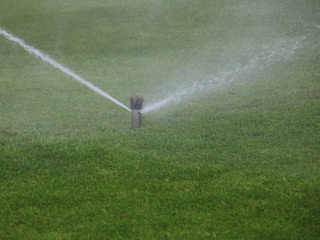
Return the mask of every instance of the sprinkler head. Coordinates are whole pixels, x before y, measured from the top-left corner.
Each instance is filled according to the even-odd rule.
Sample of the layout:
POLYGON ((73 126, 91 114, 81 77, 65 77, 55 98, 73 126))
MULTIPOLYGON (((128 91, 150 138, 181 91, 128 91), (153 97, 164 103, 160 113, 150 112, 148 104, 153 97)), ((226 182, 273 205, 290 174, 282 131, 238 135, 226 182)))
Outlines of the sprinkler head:
POLYGON ((141 127, 141 118, 142 112, 141 114, 142 107, 142 103, 143 105, 144 100, 142 97, 138 96, 132 96, 130 97, 131 115, 131 127, 133 130, 141 127))

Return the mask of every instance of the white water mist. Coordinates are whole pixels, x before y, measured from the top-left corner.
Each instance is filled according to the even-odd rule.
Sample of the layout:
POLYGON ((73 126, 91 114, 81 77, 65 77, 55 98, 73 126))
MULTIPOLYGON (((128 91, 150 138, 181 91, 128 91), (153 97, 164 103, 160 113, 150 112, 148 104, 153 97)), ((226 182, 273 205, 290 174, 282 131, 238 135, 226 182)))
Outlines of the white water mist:
POLYGON ((53 59, 39 50, 35 48, 24 43, 24 41, 10 34, 4 30, 0 28, 0 35, 2 35, 8 39, 9 40, 18 44, 31 54, 33 54, 38 57, 45 62, 49 63, 51 65, 55 68, 60 70, 61 71, 87 87, 92 90, 104 97, 110 100, 116 104, 129 111, 131 111, 129 108, 120 102, 119 101, 97 87, 80 76, 76 74, 61 64, 57 62, 53 59))
POLYGON ((294 54, 299 45, 306 37, 304 36, 300 38, 295 40, 289 39, 280 39, 274 43, 270 46, 264 46, 261 51, 261 52, 257 54, 246 63, 245 64, 235 63, 231 64, 225 68, 225 70, 220 72, 214 73, 211 75, 206 75, 193 82, 191 85, 180 85, 178 89, 174 92, 168 92, 165 98, 150 104, 146 105, 142 112, 142 113, 146 114, 153 111, 157 110, 169 104, 175 104, 180 102, 184 98, 189 97, 206 89, 216 88, 222 85, 232 83, 236 79, 258 67, 262 68, 268 63, 277 61, 286 60, 294 54))

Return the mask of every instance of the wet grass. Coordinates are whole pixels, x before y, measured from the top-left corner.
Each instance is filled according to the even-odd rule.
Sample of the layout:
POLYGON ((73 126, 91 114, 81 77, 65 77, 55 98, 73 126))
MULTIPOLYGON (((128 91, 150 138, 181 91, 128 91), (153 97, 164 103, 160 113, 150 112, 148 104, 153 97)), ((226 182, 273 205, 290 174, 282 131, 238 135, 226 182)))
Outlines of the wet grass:
POLYGON ((178 74, 195 69, 211 74, 210 69, 219 70, 223 65, 249 59, 250 51, 262 44, 270 45, 273 37, 292 38, 308 35, 307 39, 291 58, 272 63, 242 76, 231 84, 218 89, 209 89, 176 105, 143 116, 143 128, 136 131, 130 131, 130 114, 27 53, 18 46, 0 36, 0 239, 318 239, 320 226, 319 100, 320 96, 319 82, 318 31, 310 25, 319 20, 311 15, 319 5, 316 0, 299 5, 299 10, 293 11, 295 1, 288 1, 286 12, 281 4, 275 9, 276 0, 267 3, 226 1, 139 1, 135 2, 65 1, 61 2, 43 1, 16 1, 0 0, 0 26, 50 55, 127 105, 131 94, 143 94, 146 100, 164 95, 162 88, 176 89, 174 82, 188 84, 190 77, 178 74))

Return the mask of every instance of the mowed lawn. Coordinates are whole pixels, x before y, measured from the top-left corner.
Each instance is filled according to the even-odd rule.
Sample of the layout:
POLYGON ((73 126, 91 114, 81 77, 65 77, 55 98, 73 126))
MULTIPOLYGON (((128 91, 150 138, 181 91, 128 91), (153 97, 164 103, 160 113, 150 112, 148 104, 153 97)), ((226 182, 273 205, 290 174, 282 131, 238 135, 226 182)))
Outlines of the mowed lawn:
POLYGON ((316 0, 303 1, 291 0, 278 1, 190 0, 85 1, 81 0, 52 1, 48 0, 0 0, 0 27, 51 57, 128 106, 130 95, 143 95, 146 106, 180 92, 187 91, 179 99, 155 111, 142 115, 142 128, 134 131, 130 129, 130 112, 102 97, 0 35, 0 239, 319 239, 320 233, 320 104, 320 62, 319 55, 320 19, 319 15, 320 3, 316 0), (226 76, 222 85, 210 81, 216 76, 226 76), (196 87, 202 83, 205 88, 196 87))

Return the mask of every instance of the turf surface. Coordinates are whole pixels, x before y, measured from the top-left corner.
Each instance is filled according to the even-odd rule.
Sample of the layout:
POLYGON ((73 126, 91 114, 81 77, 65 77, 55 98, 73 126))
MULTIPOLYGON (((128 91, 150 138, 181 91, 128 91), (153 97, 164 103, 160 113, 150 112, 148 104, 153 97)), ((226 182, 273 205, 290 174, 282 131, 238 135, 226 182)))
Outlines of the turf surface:
POLYGON ((0 28, 4 29, 45 53, 127 105, 131 95, 142 94, 148 105, 185 89, 187 95, 163 108, 143 116, 143 128, 136 131, 130 130, 130 113, 98 95, 1 36, 0 38, 0 239, 319 239, 320 220, 319 103, 320 96, 319 81, 320 66, 318 41, 320 33, 319 2, 315 0, 302 1, 288 0, 283 1, 187 0, 90 1, 78 0, 55 1, 43 0, 0 0, 0 28), (228 71, 232 73, 222 85, 208 84, 209 80, 228 71), (190 86, 201 78, 206 88, 192 92, 190 86), (249 62, 257 56, 264 56, 254 65, 249 62), (243 69, 248 65, 248 70, 234 71, 234 65, 243 69))

